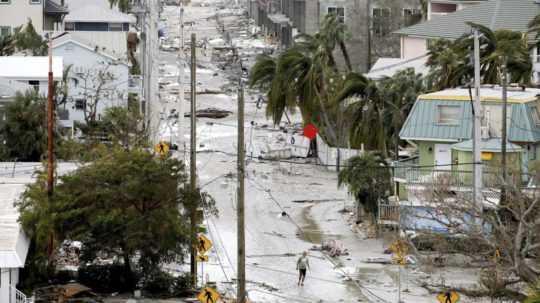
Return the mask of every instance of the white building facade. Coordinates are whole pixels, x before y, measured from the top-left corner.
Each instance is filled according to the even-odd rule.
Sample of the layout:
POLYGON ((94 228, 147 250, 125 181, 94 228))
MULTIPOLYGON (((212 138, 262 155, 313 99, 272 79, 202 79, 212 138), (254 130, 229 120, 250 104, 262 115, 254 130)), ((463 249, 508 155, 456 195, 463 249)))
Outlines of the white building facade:
POLYGON ((69 67, 68 80, 68 93, 67 102, 58 106, 57 110, 60 123, 63 127, 70 128, 77 122, 85 122, 85 115, 91 114, 91 106, 96 106, 96 120, 100 120, 107 108, 115 106, 127 106, 128 90, 129 68, 124 60, 98 50, 98 46, 92 46, 68 34, 65 35, 56 39, 53 44, 53 50, 54 54, 63 58, 65 69, 69 67), (107 80, 100 80, 100 75, 106 75, 107 80))

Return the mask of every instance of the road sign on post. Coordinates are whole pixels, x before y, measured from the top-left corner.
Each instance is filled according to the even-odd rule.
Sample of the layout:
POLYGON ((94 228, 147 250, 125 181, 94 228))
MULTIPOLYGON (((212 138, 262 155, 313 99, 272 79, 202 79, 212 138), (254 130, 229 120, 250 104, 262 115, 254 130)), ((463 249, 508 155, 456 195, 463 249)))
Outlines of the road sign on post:
POLYGON ((197 239, 197 250, 200 255, 204 255, 212 246, 212 242, 207 237, 200 233, 197 239))
POLYGON ((207 262, 209 261, 209 257, 206 255, 197 255, 196 260, 199 262, 207 262))
POLYGON ((160 142, 154 146, 154 149, 156 153, 163 157, 169 153, 169 146, 167 143, 163 142, 160 142))
POLYGON ((460 298, 459 294, 455 291, 446 291, 448 292, 439 293, 437 296, 437 300, 441 303, 456 303, 458 302, 460 298))
POLYGON ((201 303, 217 303, 220 298, 220 296, 218 292, 214 289, 209 287, 205 287, 198 295, 197 298, 201 303))

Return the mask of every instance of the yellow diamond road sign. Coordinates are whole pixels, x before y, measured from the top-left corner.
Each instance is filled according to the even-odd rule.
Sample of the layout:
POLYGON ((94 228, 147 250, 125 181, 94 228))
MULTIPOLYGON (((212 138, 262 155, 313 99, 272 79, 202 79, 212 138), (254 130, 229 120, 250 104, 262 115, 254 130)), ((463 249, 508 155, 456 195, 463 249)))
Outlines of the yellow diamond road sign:
POLYGON ((444 292, 437 295, 437 300, 441 303, 454 303, 458 302, 460 297, 458 293, 454 291, 446 291, 448 292, 444 292))
POLYGON ((202 303, 217 303, 220 298, 220 297, 219 293, 215 290, 209 287, 206 287, 198 294, 197 299, 202 303))
POLYGON ((196 257, 196 261, 201 262, 208 262, 209 258, 207 255, 197 255, 196 257))
POLYGON ((155 152, 159 154, 161 156, 165 156, 169 151, 169 146, 167 143, 163 142, 160 142, 154 146, 154 148, 155 152))
POLYGON ((197 241, 197 250, 199 253, 199 254, 203 255, 212 247, 212 243, 207 237, 202 234, 199 234, 197 241))

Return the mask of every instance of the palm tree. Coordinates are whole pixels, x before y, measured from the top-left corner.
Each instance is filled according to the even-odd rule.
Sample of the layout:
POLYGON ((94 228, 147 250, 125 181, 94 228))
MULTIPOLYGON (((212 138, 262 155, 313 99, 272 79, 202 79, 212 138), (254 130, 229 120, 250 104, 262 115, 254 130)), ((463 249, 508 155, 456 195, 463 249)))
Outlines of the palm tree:
POLYGON ((378 211, 378 201, 386 196, 390 189, 390 170, 384 158, 380 153, 367 152, 362 155, 351 158, 347 161, 347 166, 339 173, 338 180, 338 187, 346 186, 349 192, 354 196, 357 203, 358 215, 362 206, 368 215, 375 217, 378 211))
POLYGON ((320 33, 324 40, 327 52, 333 52, 337 45, 342 53, 345 63, 346 67, 349 72, 352 71, 352 67, 349 55, 345 43, 348 37, 348 36, 345 24, 341 23, 338 19, 336 14, 329 14, 325 16, 325 17, 321 25, 320 33))
POLYGON ((112 9, 113 6, 117 6, 120 11, 124 13, 126 13, 129 11, 130 7, 130 1, 128 0, 109 0, 109 2, 112 9))
POLYGON ((516 83, 529 84, 531 79, 532 69, 532 63, 529 53, 526 35, 519 32, 504 29, 493 31, 487 27, 479 24, 469 23, 469 25, 477 29, 482 34, 480 39, 481 49, 481 72, 484 83, 501 83, 502 67, 506 61, 508 71, 510 78, 510 82, 516 83))
POLYGON ((10 56, 14 53, 15 49, 14 41, 12 35, 8 35, 4 36, 0 36, 0 56, 10 56))
POLYGON ((469 63, 469 43, 466 38, 462 38, 455 41, 440 39, 435 41, 428 46, 428 58, 426 65, 431 68, 427 77, 428 81, 428 86, 434 90, 441 90, 447 88, 451 88, 460 86, 466 83, 472 76, 472 68, 469 63))
POLYGON ((399 132, 417 98, 420 94, 425 92, 424 80, 421 74, 416 74, 414 69, 407 69, 397 73, 392 77, 381 80, 378 84, 381 97, 385 104, 384 120, 388 126, 386 130, 387 136, 387 144, 393 146, 394 150, 394 157, 397 161, 399 154, 399 132), (393 141, 393 144, 388 143, 393 141))

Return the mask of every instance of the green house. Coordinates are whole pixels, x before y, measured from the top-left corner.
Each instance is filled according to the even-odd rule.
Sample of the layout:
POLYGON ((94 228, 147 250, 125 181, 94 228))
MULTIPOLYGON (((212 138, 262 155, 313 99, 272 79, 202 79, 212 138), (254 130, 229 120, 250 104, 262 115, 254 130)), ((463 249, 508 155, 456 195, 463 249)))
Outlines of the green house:
MULTIPOLYGON (((432 182, 427 176, 447 172, 457 185, 465 187, 472 185, 472 105, 471 95, 468 89, 451 89, 419 96, 401 130, 400 138, 417 147, 417 157, 394 163, 394 178, 401 199, 407 199, 409 185, 424 182, 432 182)), ((538 97, 540 89, 523 88, 512 88, 508 90, 507 121, 507 161, 509 170, 514 177, 524 184, 528 181, 528 175, 540 156, 540 102, 538 97)), ((500 172, 501 165, 502 105, 502 92, 499 86, 481 88, 482 118, 481 129, 482 139, 480 144, 485 181, 483 186, 490 186, 490 180, 494 181, 500 172)))

